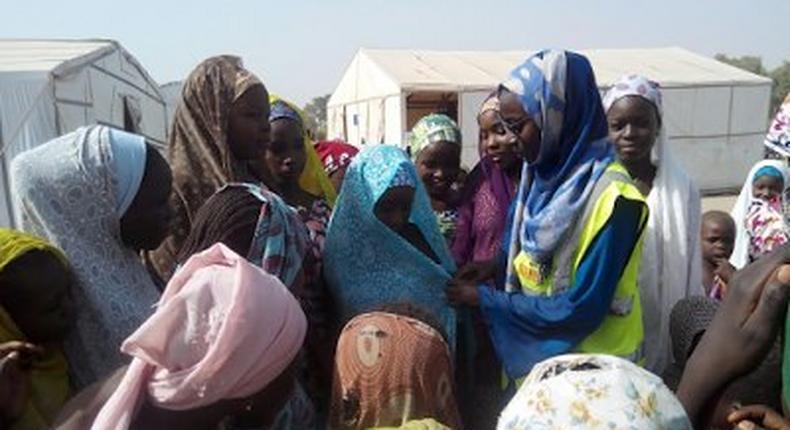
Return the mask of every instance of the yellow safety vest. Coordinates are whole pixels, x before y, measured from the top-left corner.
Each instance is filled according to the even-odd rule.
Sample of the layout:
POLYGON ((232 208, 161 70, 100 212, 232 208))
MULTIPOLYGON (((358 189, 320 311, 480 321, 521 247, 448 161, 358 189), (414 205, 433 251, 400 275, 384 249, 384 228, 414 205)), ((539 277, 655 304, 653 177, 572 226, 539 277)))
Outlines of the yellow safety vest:
POLYGON ((588 249, 611 216, 618 197, 644 203, 640 223, 639 238, 617 285, 609 312, 598 329, 585 338, 576 348, 575 352, 588 353, 600 353, 614 355, 639 363, 643 362, 643 327, 640 296, 638 286, 638 275, 641 258, 644 227, 648 218, 648 211, 645 199, 636 187, 626 169, 616 161, 608 166, 596 184, 583 210, 580 220, 565 243, 555 255, 552 265, 548 270, 531 261, 524 252, 513 261, 524 295, 555 295, 568 289, 574 284, 575 274, 588 249))

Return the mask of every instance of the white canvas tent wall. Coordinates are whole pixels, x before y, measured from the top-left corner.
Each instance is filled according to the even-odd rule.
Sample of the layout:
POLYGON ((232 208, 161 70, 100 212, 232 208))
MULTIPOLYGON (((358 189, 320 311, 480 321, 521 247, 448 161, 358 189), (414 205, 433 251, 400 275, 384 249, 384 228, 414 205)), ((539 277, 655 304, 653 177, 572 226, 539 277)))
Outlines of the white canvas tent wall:
MULTIPOLYGON (((664 93, 665 116, 670 142, 679 158, 703 191, 712 192, 739 187, 752 164, 763 155, 761 143, 766 130, 771 88, 771 80, 741 70, 680 48, 593 50, 581 51, 591 59, 600 90, 605 90, 623 75, 635 73, 644 75, 660 83, 664 93)), ((477 110, 484 97, 532 52, 528 51, 512 52, 469 52, 359 49, 328 102, 328 134, 330 138, 341 138, 355 144, 384 142, 401 145, 407 134, 407 101, 409 97, 427 92, 457 93, 457 114, 464 140, 463 163, 470 168, 477 159, 477 110)))
POLYGON ((84 125, 98 123, 134 130, 162 149, 166 141, 166 118, 165 105, 157 84, 135 58, 116 42, 107 40, 0 40, 0 149, 0 226, 15 226, 9 193, 8 170, 10 162, 17 154, 84 125))

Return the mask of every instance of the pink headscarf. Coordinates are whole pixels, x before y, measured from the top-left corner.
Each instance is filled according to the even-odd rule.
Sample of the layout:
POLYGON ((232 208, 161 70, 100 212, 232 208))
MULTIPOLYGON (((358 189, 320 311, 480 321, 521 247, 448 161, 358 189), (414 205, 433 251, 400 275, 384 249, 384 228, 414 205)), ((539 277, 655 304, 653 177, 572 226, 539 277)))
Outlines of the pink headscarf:
POLYGON ((155 313, 124 342, 121 351, 134 357, 119 386, 101 410, 92 426, 94 430, 128 428, 144 396, 157 407, 173 410, 188 410, 212 404, 222 399, 243 398, 259 392, 282 373, 294 359, 302 346, 307 327, 306 319, 297 301, 277 278, 254 266, 222 244, 216 244, 204 252, 194 255, 172 278, 162 296, 155 313))

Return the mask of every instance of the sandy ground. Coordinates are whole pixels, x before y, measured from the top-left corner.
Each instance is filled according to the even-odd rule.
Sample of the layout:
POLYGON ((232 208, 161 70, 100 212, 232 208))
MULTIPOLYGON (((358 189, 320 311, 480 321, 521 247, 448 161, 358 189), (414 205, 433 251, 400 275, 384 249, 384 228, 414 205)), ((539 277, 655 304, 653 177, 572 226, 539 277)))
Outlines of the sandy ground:
POLYGON ((702 208, 703 213, 710 210, 720 210, 726 212, 730 212, 737 198, 737 195, 718 195, 716 196, 703 197, 701 202, 702 208))

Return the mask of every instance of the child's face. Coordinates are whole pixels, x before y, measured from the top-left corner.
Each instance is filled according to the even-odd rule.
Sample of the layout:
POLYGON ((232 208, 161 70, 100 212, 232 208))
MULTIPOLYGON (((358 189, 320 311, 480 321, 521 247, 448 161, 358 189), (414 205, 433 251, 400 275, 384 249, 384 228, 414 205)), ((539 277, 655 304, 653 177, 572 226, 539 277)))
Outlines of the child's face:
POLYGON ((784 185, 782 180, 773 176, 765 175, 756 179, 753 184, 752 192, 754 197, 765 201, 769 201, 781 197, 782 190, 784 185))
POLYGON ((735 235, 732 225, 717 219, 708 219, 703 222, 701 236, 703 259, 712 264, 716 264, 720 261, 729 259, 733 251, 735 235))

